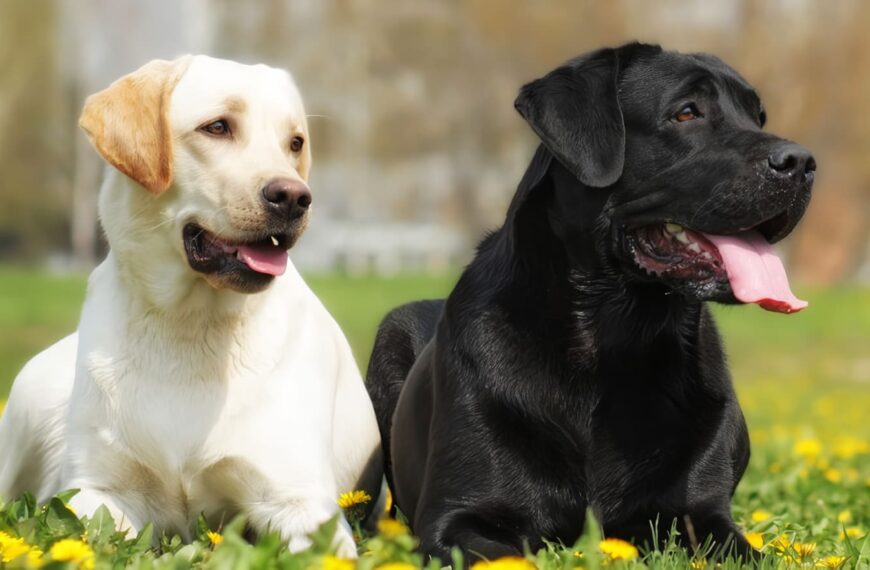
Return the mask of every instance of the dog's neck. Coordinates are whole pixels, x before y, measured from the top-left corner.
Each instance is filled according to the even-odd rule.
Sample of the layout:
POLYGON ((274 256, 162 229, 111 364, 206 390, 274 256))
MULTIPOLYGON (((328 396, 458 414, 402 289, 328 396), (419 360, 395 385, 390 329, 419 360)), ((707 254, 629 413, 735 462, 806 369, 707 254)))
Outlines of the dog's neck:
POLYGON ((111 250, 106 260, 91 273, 79 330, 79 344, 84 370, 98 383, 107 387, 118 375, 176 384, 225 382, 247 378, 255 379, 268 374, 286 357, 288 350, 304 332, 306 312, 292 297, 305 295, 295 283, 277 282, 264 292, 247 296, 237 293, 235 305, 215 298, 205 300, 198 298, 209 290, 189 289, 191 297, 170 308, 156 305, 149 289, 130 282, 129 267, 111 250))
POLYGON ((571 283, 572 327, 578 332, 573 352, 587 361, 594 362, 608 354, 622 355, 643 354, 654 345, 664 342, 681 344, 697 335, 702 303, 688 300, 661 287, 628 283, 618 276, 594 276, 581 270, 572 270, 568 277, 571 283))

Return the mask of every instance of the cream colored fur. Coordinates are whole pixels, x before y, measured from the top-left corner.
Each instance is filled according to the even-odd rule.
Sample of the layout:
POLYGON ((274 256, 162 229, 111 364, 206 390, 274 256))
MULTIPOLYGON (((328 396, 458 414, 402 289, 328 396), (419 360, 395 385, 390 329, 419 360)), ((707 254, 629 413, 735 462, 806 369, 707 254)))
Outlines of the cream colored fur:
MULTIPOLYGON (((71 504, 84 516, 105 503, 122 528, 139 529, 152 520, 158 531, 178 532, 189 539, 200 511, 216 526, 241 512, 256 531, 278 530, 295 551, 308 545, 306 534, 337 513, 337 494, 354 488, 370 458, 380 450, 378 432, 372 408, 345 336, 292 266, 262 293, 246 294, 216 287, 188 266, 181 231, 190 220, 227 237, 256 230, 259 193, 264 183, 276 176, 308 180, 310 146, 302 101, 290 76, 285 71, 191 55, 173 62, 153 62, 88 100, 81 122, 102 156, 119 170, 111 169, 100 192, 99 212, 112 251, 91 275, 79 330, 30 360, 17 378, 0 425, 0 495, 9 499, 29 489, 42 500, 63 489, 81 488, 71 504), (226 145, 196 131, 199 126, 216 117, 231 117, 237 139, 226 145), (306 137, 306 151, 298 155, 287 151, 292 134, 306 137), (142 107, 139 114, 129 112, 131 105, 142 107)), ((356 555, 349 527, 343 519, 335 539, 341 556, 356 555)))

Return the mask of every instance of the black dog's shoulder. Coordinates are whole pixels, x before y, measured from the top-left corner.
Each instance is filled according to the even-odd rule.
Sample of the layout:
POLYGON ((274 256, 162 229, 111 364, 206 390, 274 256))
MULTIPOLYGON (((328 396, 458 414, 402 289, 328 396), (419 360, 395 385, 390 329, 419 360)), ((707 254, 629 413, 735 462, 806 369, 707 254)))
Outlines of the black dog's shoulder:
POLYGON ((408 372, 425 346, 434 334, 437 323, 443 310, 444 300, 422 300, 397 307, 388 313, 379 326, 366 376, 369 393, 373 400, 379 423, 385 432, 383 436, 388 437, 388 427, 391 415, 408 372))
POLYGON ((400 306, 390 311, 380 323, 376 337, 366 376, 366 386, 373 404, 380 432, 388 482, 392 485, 390 446, 391 442, 390 431, 392 416, 409 372, 426 345, 434 335, 438 321, 442 313, 445 301, 439 299, 417 301, 400 306))
POLYGON ((390 342, 398 342, 408 348, 415 356, 434 334, 436 325, 444 306, 445 299, 433 299, 416 301, 402 305, 391 310, 384 318, 379 326, 375 342, 375 348, 390 342))

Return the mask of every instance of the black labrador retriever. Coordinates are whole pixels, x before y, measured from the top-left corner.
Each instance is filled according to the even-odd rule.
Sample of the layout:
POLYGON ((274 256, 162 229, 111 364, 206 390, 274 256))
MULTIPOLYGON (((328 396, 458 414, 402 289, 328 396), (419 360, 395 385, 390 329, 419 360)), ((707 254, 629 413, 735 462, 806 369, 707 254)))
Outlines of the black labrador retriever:
POLYGON ((591 509, 607 535, 641 542, 651 539, 656 521, 660 540, 675 523, 686 541, 712 539, 718 547, 749 557, 753 552, 730 516, 730 500, 750 458, 747 429, 731 383, 717 330, 705 301, 756 303, 772 311, 793 312, 806 306, 790 292, 785 272, 770 245, 789 235, 809 204, 815 161, 805 148, 763 131, 766 116, 757 93, 739 74, 712 55, 673 53, 652 45, 630 44, 581 56, 522 88, 515 105, 542 141, 518 188, 502 227, 487 237, 446 301, 422 301, 397 308, 381 323, 367 376, 386 452, 388 477, 397 502, 421 540, 422 552, 445 559, 454 545, 474 557, 492 558, 542 546, 544 539, 573 543, 583 530, 585 510, 591 509))

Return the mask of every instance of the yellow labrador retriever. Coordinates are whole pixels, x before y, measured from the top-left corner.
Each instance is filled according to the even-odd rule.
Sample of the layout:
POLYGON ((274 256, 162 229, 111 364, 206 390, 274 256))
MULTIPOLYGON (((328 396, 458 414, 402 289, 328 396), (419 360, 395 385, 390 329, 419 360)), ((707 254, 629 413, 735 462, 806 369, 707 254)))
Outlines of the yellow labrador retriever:
MULTIPOLYGON (((30 360, 16 380, 0 428, 0 495, 9 499, 29 489, 42 500, 67 487, 82 489, 71 503, 83 516, 106 504, 121 527, 138 529, 152 520, 158 529, 190 537, 199 512, 214 524, 242 512, 256 531, 278 530, 294 551, 309 545, 306 535, 338 512, 338 493, 360 487, 375 495, 380 483, 379 435, 372 408, 347 342, 338 326, 289 262, 287 252, 306 227, 312 198, 307 182, 311 161, 311 146, 301 97, 289 73, 261 65, 250 66, 203 56, 188 56, 172 61, 153 61, 88 99, 79 122, 102 157, 112 166, 99 196, 99 214, 112 251, 91 275, 79 330, 30 360)), ((340 555, 356 555, 350 528, 343 520, 335 538, 340 555)))

